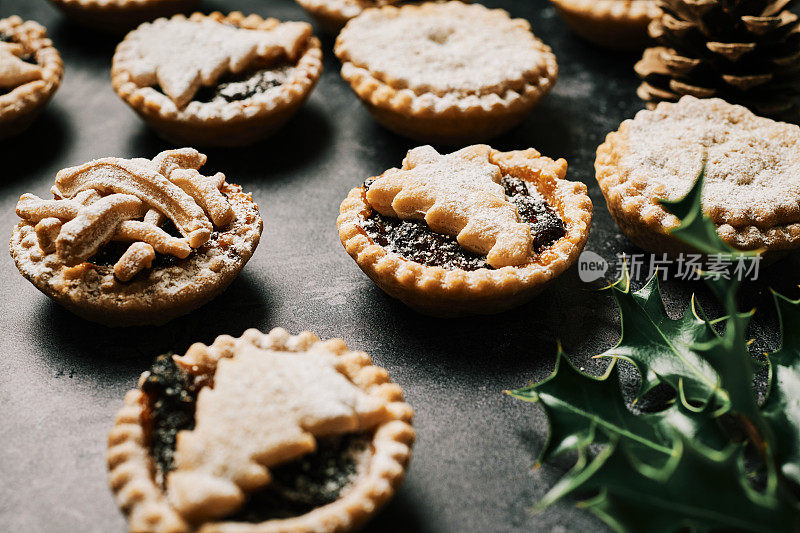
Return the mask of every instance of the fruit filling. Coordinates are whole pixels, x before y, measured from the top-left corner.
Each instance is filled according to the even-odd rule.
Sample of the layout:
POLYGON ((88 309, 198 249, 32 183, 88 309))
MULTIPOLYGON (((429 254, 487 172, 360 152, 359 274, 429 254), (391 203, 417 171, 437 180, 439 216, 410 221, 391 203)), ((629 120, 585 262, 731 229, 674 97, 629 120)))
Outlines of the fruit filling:
MULTIPOLYGON (((365 232, 375 243, 404 258, 424 265, 471 271, 483 268, 492 269, 483 256, 463 249, 454 237, 434 232, 422 220, 403 220, 382 215, 373 210, 363 221, 361 225, 365 232)), ((565 235, 566 231, 563 222, 549 204, 538 192, 530 190, 524 180, 506 175, 501 181, 509 201, 515 204, 520 220, 530 224, 534 252, 539 253, 565 235)), ((373 180, 369 178, 364 184, 365 193, 373 180)))
MULTIPOLYGON (((289 518, 302 515, 339 499, 365 470, 371 453, 371 443, 369 434, 358 433, 318 438, 316 451, 289 462, 270 468, 271 484, 250 494, 244 506, 226 520, 255 523, 271 519, 289 518)), ((178 431, 194 429, 195 423, 195 408, 199 390, 205 386, 213 386, 212 380, 193 376, 177 366, 170 353, 158 357, 146 375, 141 387, 146 396, 145 426, 150 452, 155 464, 156 481, 164 487, 167 475, 174 467, 174 455, 178 431)))
POLYGON ((294 66, 283 64, 268 68, 228 76, 224 78, 214 87, 202 87, 196 94, 194 100, 201 102, 228 102, 241 101, 266 92, 287 82, 292 74, 294 66))

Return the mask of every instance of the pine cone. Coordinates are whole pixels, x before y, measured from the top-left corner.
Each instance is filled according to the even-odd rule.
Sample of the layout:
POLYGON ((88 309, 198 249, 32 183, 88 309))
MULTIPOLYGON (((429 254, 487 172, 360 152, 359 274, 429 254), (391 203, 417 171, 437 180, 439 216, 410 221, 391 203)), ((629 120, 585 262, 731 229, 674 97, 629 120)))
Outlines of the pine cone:
POLYGON ((795 111, 795 101, 800 89, 800 17, 787 10, 797 0, 656 0, 663 13, 649 24, 649 33, 661 46, 646 49, 642 58, 635 66, 636 73, 644 80, 636 92, 652 108, 658 101, 676 101, 684 94, 702 98, 719 97, 731 103, 744 105, 760 115, 785 117, 795 111))

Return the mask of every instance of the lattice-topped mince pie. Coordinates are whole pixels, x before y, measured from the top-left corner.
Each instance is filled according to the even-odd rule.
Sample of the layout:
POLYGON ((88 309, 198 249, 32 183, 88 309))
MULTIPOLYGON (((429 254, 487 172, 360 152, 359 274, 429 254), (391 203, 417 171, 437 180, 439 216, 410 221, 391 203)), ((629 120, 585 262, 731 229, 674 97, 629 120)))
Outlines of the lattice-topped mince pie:
POLYGON ((200 0, 49 0, 66 15, 77 22, 106 33, 115 33, 126 32, 144 22, 158 18, 188 11, 198 4, 200 0))
POLYGON ((660 14, 657 0, 551 0, 561 16, 576 33, 588 40, 606 47, 617 49, 631 49, 642 48, 649 42, 648 29, 649 23, 660 14))
POLYGON ((128 393, 108 438, 109 482, 133 532, 342 533, 358 528, 390 499, 403 480, 415 434, 411 424, 413 409, 403 401, 403 389, 391 382, 385 369, 373 366, 367 353, 350 351, 341 339, 322 341, 308 331, 293 337, 280 328, 265 334, 251 328, 239 338, 220 336, 210 347, 197 342, 182 356, 162 355, 140 379, 138 388, 128 393))
POLYGON ((368 276, 388 294, 424 313, 443 316, 495 313, 526 302, 562 273, 576 260, 587 240, 592 216, 592 204, 582 183, 564 180, 567 164, 563 159, 554 161, 532 150, 501 152, 484 145, 475 145, 443 156, 427 145, 409 151, 400 168, 393 168, 353 189, 341 205, 337 226, 343 246, 368 276))
POLYGON ((640 111, 634 119, 623 122, 618 131, 609 134, 605 143, 598 148, 595 166, 597 179, 612 215, 620 227, 635 244, 648 251, 676 254, 691 250, 668 233, 679 225, 679 220, 660 205, 659 199, 676 200, 684 196, 695 182, 706 157, 707 165, 702 199, 704 211, 716 225, 722 240, 739 249, 787 250, 800 246, 800 127, 756 116, 744 107, 729 104, 721 99, 700 99, 685 95, 678 103, 661 103, 653 111, 640 111))
POLYGON ((0 140, 19 133, 28 127, 43 109, 60 85, 63 73, 63 64, 60 56, 48 37, 44 27, 33 21, 23 21, 18 15, 0 19, 0 140))
POLYGON ((368 9, 348 23, 336 39, 335 52, 343 64, 340 75, 349 83, 375 119, 391 130, 420 141, 458 145, 485 140, 506 131, 521 121, 554 85, 558 70, 556 59, 551 50, 532 34, 528 21, 510 18, 506 11, 454 1, 419 5, 389 6, 368 9))
POLYGON ((180 144, 219 146, 233 146, 250 144, 273 133, 292 117, 308 96, 319 78, 322 68, 320 42, 311 34, 311 25, 301 22, 286 22, 233 12, 226 16, 216 12, 207 16, 196 13, 187 19, 181 15, 144 24, 129 34, 117 48, 112 65, 112 84, 117 93, 149 125, 165 139, 180 144))
POLYGON ((206 156, 190 148, 162 152, 152 159, 105 158, 59 171, 51 191, 55 199, 47 200, 32 194, 23 194, 15 209, 21 220, 13 229, 10 245, 11 254, 20 272, 40 290, 71 311, 87 319, 109 325, 160 324, 203 305, 221 292, 229 285, 252 255, 262 232, 262 221, 251 195, 243 193, 240 186, 227 182, 222 173, 204 177, 198 170, 206 162, 206 156))

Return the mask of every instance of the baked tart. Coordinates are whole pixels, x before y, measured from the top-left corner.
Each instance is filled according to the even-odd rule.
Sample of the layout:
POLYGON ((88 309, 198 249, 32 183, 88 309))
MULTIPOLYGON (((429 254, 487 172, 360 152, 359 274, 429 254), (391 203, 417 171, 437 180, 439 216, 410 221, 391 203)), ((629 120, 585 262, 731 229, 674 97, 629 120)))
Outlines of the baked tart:
POLYGON ((403 480, 415 434, 411 424, 413 409, 403 401, 403 389, 391 382, 385 369, 373 366, 367 353, 350 351, 341 339, 322 341, 308 331, 292 337, 282 328, 265 334, 251 328, 239 338, 220 336, 211 346, 195 343, 183 356, 163 355, 140 378, 138 388, 127 393, 108 440, 109 482, 120 507, 127 516, 131 532, 273 532, 318 533, 347 532, 359 527, 390 499, 403 480))
MULTIPOLYGON (((295 0, 299 5, 304 8, 325 31, 336 35, 349 20, 357 16, 366 9, 374 7, 381 7, 390 5, 397 6, 414 0, 295 0)), ((472 0, 461 0, 467 2, 472 0)))
POLYGON ((551 0, 560 15, 575 33, 589 41, 608 48, 617 49, 642 49, 650 40, 648 33, 648 24, 661 13, 656 0, 551 0))
POLYGON ((653 110, 639 111, 634 119, 624 121, 618 131, 610 133, 597 151, 596 176, 612 216, 623 231, 636 245, 647 251, 672 254, 694 251, 670 235, 670 231, 679 225, 679 220, 661 206, 659 199, 674 200, 682 198, 691 188, 706 160, 706 173, 702 195, 703 211, 714 223, 721 238, 737 249, 773 252, 800 247, 800 127, 756 116, 744 107, 730 104, 720 99, 700 99, 685 95, 676 103, 661 103, 653 110))
POLYGON ((400 168, 393 168, 353 189, 341 205, 337 224, 340 238, 346 250, 368 276, 388 294, 422 313, 440 316, 453 316, 496 313, 521 304, 531 299, 575 262, 588 239, 593 207, 584 184, 565 180, 567 166, 565 159, 551 160, 532 149, 502 153, 485 145, 476 145, 442 156, 430 146, 422 146, 409 151, 400 168))
POLYGON ((262 221, 251 195, 243 193, 240 186, 227 182, 223 173, 205 177, 198 170, 206 162, 206 156, 190 148, 162 152, 152 159, 103 158, 59 171, 51 191, 55 199, 43 199, 33 194, 23 194, 15 209, 21 220, 12 231, 10 251, 19 271, 41 291, 74 313, 89 320, 113 326, 159 324, 189 312, 211 300, 230 284, 252 255, 258 243, 262 229, 262 221))
POLYGON ((387 5, 400 5, 405 0, 296 0, 299 5, 305 9, 324 30, 335 35, 338 33, 349 20, 359 15, 365 9, 372 7, 381 7, 387 5))
POLYGON ((76 22, 96 30, 106 33, 124 33, 134 28, 143 22, 191 10, 198 4, 200 0, 50 0, 52 4, 59 8, 64 14, 76 22))
POLYGON ((529 23, 522 19, 512 19, 506 11, 454 1, 417 5, 389 6, 368 9, 348 23, 336 39, 335 52, 342 62, 341 74, 377 121, 396 133, 424 142, 460 145, 486 140, 508 130, 523 120, 554 85, 558 70, 556 59, 551 50, 532 34, 529 23))
POLYGON ((63 64, 60 55, 51 42, 44 27, 33 21, 23 21, 18 15, 0 19, 0 140, 15 135, 26 129, 42 111, 60 85, 63 73, 63 64))
POLYGON ((150 126, 162 137, 174 143, 204 146, 237 146, 251 144, 272 134, 294 115, 315 86, 322 70, 320 41, 312 35, 310 25, 303 22, 285 22, 234 12, 226 16, 216 12, 206 16, 196 13, 187 18, 181 15, 144 24, 127 35, 117 48, 112 65, 112 84, 118 95, 150 126))

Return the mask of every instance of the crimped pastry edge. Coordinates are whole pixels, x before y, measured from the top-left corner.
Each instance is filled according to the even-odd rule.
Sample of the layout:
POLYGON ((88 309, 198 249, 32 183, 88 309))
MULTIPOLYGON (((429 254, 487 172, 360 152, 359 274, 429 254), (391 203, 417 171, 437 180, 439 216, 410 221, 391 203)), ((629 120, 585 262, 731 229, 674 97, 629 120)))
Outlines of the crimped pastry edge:
POLYGON ((391 418, 377 427, 372 441, 374 452, 368 472, 336 501, 295 518, 251 524, 231 522, 212 522, 195 529, 170 507, 164 492, 155 482, 153 474, 154 469, 144 434, 144 395, 138 387, 125 395, 123 407, 118 413, 108 437, 107 461, 109 472, 109 484, 120 508, 127 515, 130 531, 137 533, 178 533, 192 531, 204 533, 266 533, 289 532, 342 533, 360 526, 391 498, 403 481, 416 435, 412 426, 413 410, 403 399, 403 392, 400 386, 391 382, 385 369, 374 366, 367 353, 350 351, 342 339, 321 340, 308 330, 293 337, 280 327, 266 334, 251 328, 236 339, 226 335, 218 337, 210 347, 196 343, 189 350, 228 350, 237 343, 251 343, 263 349, 303 352, 320 343, 339 357, 348 357, 348 372, 353 371, 349 376, 362 390, 383 398, 388 402, 388 411, 391 418))
MULTIPOLYGON (((411 88, 395 87, 373 76, 366 66, 359 66, 350 61, 346 48, 346 26, 336 39, 334 52, 342 62, 341 74, 368 108, 372 106, 402 117, 420 119, 429 118, 453 120, 469 120, 478 130, 481 122, 490 122, 499 115, 516 114, 521 118, 535 106, 550 90, 559 78, 557 60, 550 47, 534 36, 538 48, 545 59, 544 69, 538 72, 536 79, 527 79, 519 90, 505 89, 502 94, 492 93, 480 95, 459 95, 455 97, 449 92, 443 96, 428 91, 416 92, 411 88)), ((462 2, 454 1, 445 3, 408 4, 400 6, 387 6, 366 9, 362 13, 372 13, 378 11, 389 13, 401 12, 405 10, 460 9, 470 9, 503 14, 508 17, 510 22, 530 32, 530 24, 523 19, 513 18, 503 9, 489 9, 479 4, 466 4, 462 2)), ((418 138, 423 138, 430 124, 421 124, 418 138)), ((509 127, 516 122, 510 120, 509 127)))
POLYGON ((633 0, 629 1, 611 0, 551 0, 561 16, 574 31, 588 40, 611 48, 630 49, 644 46, 649 40, 647 29, 649 22, 661 13, 654 0, 633 0))
POLYGON ((17 133, 23 128, 14 126, 24 119, 25 115, 34 114, 42 109, 60 86, 63 75, 63 63, 60 55, 47 35, 46 29, 40 24, 34 21, 23 21, 17 14, 0 20, 14 28, 27 24, 30 31, 20 36, 23 43, 34 50, 38 65, 42 72, 42 78, 20 85, 8 93, 0 95, 0 125, 4 126, 0 138, 17 133))
POLYGON ((22 220, 13 229, 9 246, 11 255, 20 273, 40 291, 73 313, 87 320, 110 326, 161 325, 173 319, 186 314, 204 305, 223 292, 238 275, 252 256, 259 242, 263 227, 263 222, 251 194, 242 192, 241 187, 227 182, 221 189, 229 198, 238 218, 253 210, 257 219, 247 226, 245 232, 236 236, 241 248, 235 265, 226 264, 219 272, 211 271, 209 262, 212 257, 195 257, 188 266, 195 270, 194 274, 202 279, 188 278, 183 288, 176 293, 173 279, 158 280, 154 284, 135 280, 124 284, 125 293, 112 292, 96 295, 87 289, 82 277, 64 282, 66 268, 63 264, 47 265, 48 258, 52 255, 42 252, 37 243, 27 248, 22 242, 32 230, 34 226, 22 220), (34 252, 40 252, 42 257, 35 261, 31 257, 34 252), (142 291, 155 291, 148 298, 142 297, 142 291), (48 268, 43 271, 37 267, 40 263, 48 268))
MULTIPOLYGON (((496 313, 522 304, 531 299, 565 271, 576 261, 588 238, 593 208, 584 183, 555 178, 548 191, 543 185, 547 178, 541 175, 539 184, 526 179, 526 183, 532 183, 558 213, 565 225, 566 234, 539 254, 531 264, 515 267, 504 267, 496 270, 480 269, 474 271, 428 266, 406 259, 373 242, 360 226, 360 222, 370 209, 364 197, 362 186, 352 189, 342 203, 337 223, 340 239, 345 249, 367 276, 386 292, 422 313, 446 317, 496 313)), ((493 149, 493 155, 523 157, 540 156, 536 151, 499 152, 493 149)), ((495 161, 506 174, 501 162, 495 161)))
MULTIPOLYGON (((624 121, 617 130, 608 134, 604 143, 597 148, 595 166, 596 177, 610 212, 619 226, 634 243, 648 251, 674 253, 692 250, 668 233, 678 226, 680 222, 675 216, 669 213, 653 198, 648 198, 640 194, 646 183, 632 175, 631 171, 620 166, 619 161, 628 150, 626 133, 628 126, 635 118, 624 121)), ((779 224, 763 229, 753 224, 734 226, 728 223, 716 224, 718 233, 725 242, 736 248, 744 250, 766 249, 770 251, 787 250, 800 246, 800 222, 779 224)), ((640 110, 637 115, 667 110, 677 103, 661 102, 652 110, 640 110)))
POLYGON ((322 26, 324 30, 332 34, 338 33, 350 19, 360 14, 363 10, 360 6, 349 4, 343 1, 329 0, 294 0, 306 11, 322 26))
POLYGON ((49 0, 52 4, 58 8, 67 16, 77 22, 101 32, 116 34, 122 34, 134 28, 143 22, 185 11, 192 9, 201 0, 113 0, 105 2, 98 0, 49 0))
MULTIPOLYGON (((283 90, 268 102, 232 102, 222 106, 215 104, 201 104, 196 112, 187 108, 179 110, 167 96, 149 87, 140 87, 131 80, 128 70, 129 52, 127 38, 118 45, 112 61, 111 79, 114 90, 131 108, 157 130, 160 124, 185 126, 201 133, 204 128, 240 125, 245 131, 257 122, 268 122, 273 118, 279 119, 284 111, 288 111, 302 103, 313 89, 322 71, 322 53, 319 39, 311 36, 295 67, 292 80, 283 85, 283 90), (201 115, 201 111, 221 111, 224 106, 224 113, 217 112, 210 115, 201 115)), ((226 15, 215 11, 207 15, 197 12, 189 16, 187 20, 200 21, 206 18, 248 29, 270 29, 281 22, 276 19, 250 15, 246 16, 236 10, 226 15)), ((187 19, 184 15, 174 15, 171 19, 187 19)))

